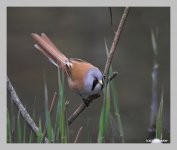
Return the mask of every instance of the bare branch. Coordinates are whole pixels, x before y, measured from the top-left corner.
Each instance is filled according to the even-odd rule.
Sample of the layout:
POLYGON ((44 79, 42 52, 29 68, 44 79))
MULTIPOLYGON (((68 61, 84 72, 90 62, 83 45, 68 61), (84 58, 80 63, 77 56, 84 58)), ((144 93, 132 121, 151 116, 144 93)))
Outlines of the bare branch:
POLYGON ((112 44, 111 48, 109 52, 109 53, 105 67, 104 73, 105 77, 107 77, 109 70, 114 54, 117 44, 120 38, 121 33, 127 17, 129 11, 129 7, 126 7, 122 16, 120 23, 116 32, 115 31, 115 36, 113 41, 112 44))
MULTIPOLYGON (((34 133, 38 136, 39 129, 29 114, 21 102, 21 101, 16 93, 16 92, 11 83, 8 77, 7 78, 7 89, 11 97, 11 99, 16 106, 20 113, 27 123, 34 133)), ((48 143, 48 139, 46 138, 44 139, 45 143, 48 143)))
POLYGON ((86 107, 85 103, 82 103, 74 112, 68 119, 68 125, 72 125, 70 124, 81 114, 79 113, 83 113, 82 112, 87 106, 86 107))
MULTIPOLYGON (((109 70, 114 54, 117 44, 120 38, 121 33, 127 17, 129 11, 129 7, 126 7, 124 11, 119 25, 116 32, 115 31, 115 36, 113 41, 112 44, 111 48, 109 52, 109 54, 107 58, 107 60, 104 71, 104 75, 106 79, 107 82, 108 78, 108 74, 109 70)), ((71 125, 74 120, 80 115, 87 106, 86 107, 85 103, 82 103, 76 110, 69 118, 68 120, 68 124, 71 125)), ((92 102, 92 100, 93 100, 99 97, 99 95, 97 95, 97 96, 89 98, 89 101, 92 102)), ((118 74, 116 72, 113 77, 113 78, 111 76, 111 80, 118 74)))

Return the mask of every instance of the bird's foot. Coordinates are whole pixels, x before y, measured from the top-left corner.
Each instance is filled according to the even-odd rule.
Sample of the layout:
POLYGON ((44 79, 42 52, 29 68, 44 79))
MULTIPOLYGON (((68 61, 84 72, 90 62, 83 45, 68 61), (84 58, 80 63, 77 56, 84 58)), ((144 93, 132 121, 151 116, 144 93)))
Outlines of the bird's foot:
POLYGON ((88 107, 90 103, 89 99, 84 99, 83 97, 83 100, 86 106, 88 107))
POLYGON ((96 95, 92 95, 87 98, 88 99, 82 98, 82 99, 86 106, 88 107, 91 102, 95 99, 101 96, 98 94, 94 94, 96 95))

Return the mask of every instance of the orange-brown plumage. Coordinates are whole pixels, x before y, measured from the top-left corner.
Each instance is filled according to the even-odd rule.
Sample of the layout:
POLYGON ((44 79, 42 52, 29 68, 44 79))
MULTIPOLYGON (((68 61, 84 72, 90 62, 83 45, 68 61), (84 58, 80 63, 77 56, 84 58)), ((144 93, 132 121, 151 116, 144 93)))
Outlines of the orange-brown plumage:
POLYGON ((97 94, 102 90, 103 85, 102 80, 103 82, 103 76, 99 69, 91 64, 87 62, 80 59, 70 58, 70 59, 60 52, 50 39, 43 33, 40 35, 33 33, 32 32, 32 37, 35 42, 35 47, 39 50, 47 57, 48 57, 51 62, 62 69, 66 74, 67 76, 69 87, 82 96, 83 99, 87 98, 92 95, 97 94))
POLYGON ((70 60, 72 64, 71 75, 72 79, 74 82, 73 84, 69 84, 70 88, 73 89, 81 90, 83 88, 84 84, 84 77, 85 77, 87 72, 89 69, 94 67, 93 65, 84 61, 75 59, 70 59, 70 60))

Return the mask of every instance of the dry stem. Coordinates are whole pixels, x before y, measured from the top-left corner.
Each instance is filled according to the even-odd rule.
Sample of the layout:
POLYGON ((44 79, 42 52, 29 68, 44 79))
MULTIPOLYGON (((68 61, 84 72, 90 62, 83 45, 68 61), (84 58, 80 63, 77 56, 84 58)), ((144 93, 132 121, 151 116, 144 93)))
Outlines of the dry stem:
MULTIPOLYGON (((11 99, 16 106, 20 113, 27 123, 34 133, 38 136, 39 129, 29 114, 21 102, 21 101, 16 93, 16 92, 11 83, 8 77, 7 78, 7 89, 11 97, 11 99)), ((45 136, 44 141, 46 144, 48 141, 48 140, 45 136)))
POLYGON ((76 143, 82 130, 83 128, 83 126, 81 126, 78 132, 74 141, 74 143, 76 143))
MULTIPOLYGON (((113 41, 112 44, 111 48, 109 52, 109 55, 108 55, 104 71, 104 75, 106 82, 108 79, 108 75, 110 66, 114 55, 117 44, 120 38, 121 33, 127 17, 129 11, 129 7, 126 7, 124 11, 119 25, 116 32, 115 31, 115 36, 113 41)), ((68 120, 68 124, 71 125, 74 120, 80 115, 87 106, 86 106, 83 102, 69 118, 68 120)), ((94 98, 96 97, 93 97, 88 99, 90 100, 88 101, 92 102, 92 100, 97 98, 99 97, 94 98)), ((106 83, 107 85, 107 82, 106 83)))

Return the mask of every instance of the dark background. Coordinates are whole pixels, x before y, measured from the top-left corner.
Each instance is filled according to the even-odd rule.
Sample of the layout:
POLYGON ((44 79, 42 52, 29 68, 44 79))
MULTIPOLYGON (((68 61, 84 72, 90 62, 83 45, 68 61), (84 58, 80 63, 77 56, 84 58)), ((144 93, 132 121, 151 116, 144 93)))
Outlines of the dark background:
MULTIPOLYGON (((105 37, 110 48, 114 35, 110 21, 110 16, 109 9, 105 7, 56 7, 51 8, 37 7, 29 8, 31 7, 7 7, 7 74, 15 88, 18 95, 21 100, 31 115, 35 108, 36 115, 34 119, 37 124, 40 116, 44 124, 44 81, 43 77, 45 72, 49 93, 49 99, 52 99, 53 93, 58 90, 57 75, 57 68, 50 63, 47 58, 34 48, 30 33, 45 33, 53 40, 56 45, 66 56, 80 58, 93 64, 103 70, 106 62, 106 57, 104 39, 105 37)), ((120 104, 120 110, 125 138, 125 142, 135 143, 144 142, 147 138, 147 133, 149 124, 152 83, 151 75, 153 64, 153 53, 151 39, 151 30, 158 27, 159 34, 157 42, 158 46, 159 74, 159 100, 161 86, 164 86, 164 111, 163 126, 168 134, 170 131, 170 7, 138 7, 131 8, 113 59, 113 69, 119 73, 115 80, 117 85, 120 104)), ((90 125, 89 129, 92 138, 92 142, 96 142, 98 133, 99 121, 102 103, 102 97, 93 102, 79 117, 71 126, 70 131, 70 141, 72 143, 80 126, 84 127, 77 142, 86 142, 85 134, 87 133, 86 128, 87 121, 90 120, 90 125)), ((66 87, 66 100, 70 101, 67 113, 67 117, 77 108, 82 101, 80 97, 71 91, 66 87)), ((123 12, 124 8, 118 7, 113 7, 112 10, 114 27, 117 28, 123 12)), ((10 110, 10 104, 8 100, 7 105, 10 110)), ((169 139, 169 135, 163 138, 169 139)))

